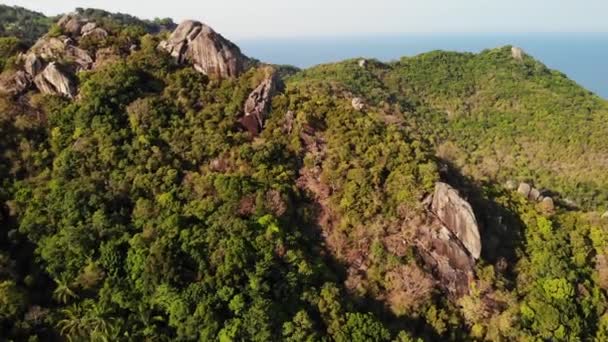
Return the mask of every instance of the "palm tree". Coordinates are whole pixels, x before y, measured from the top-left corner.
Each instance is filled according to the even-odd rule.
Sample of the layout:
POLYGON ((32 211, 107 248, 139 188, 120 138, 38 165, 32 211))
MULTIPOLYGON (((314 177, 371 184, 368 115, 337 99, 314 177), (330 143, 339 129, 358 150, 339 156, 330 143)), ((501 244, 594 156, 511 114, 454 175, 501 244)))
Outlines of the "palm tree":
POLYGON ((70 299, 74 299, 78 297, 75 292, 71 290, 69 286, 69 282, 66 276, 63 276, 59 279, 53 279, 57 285, 53 292, 53 298, 57 301, 63 304, 67 304, 70 299))
POLYGON ((66 337, 68 341, 99 341, 106 342, 118 340, 121 330, 114 319, 107 317, 107 310, 102 306, 92 300, 88 299, 80 303, 75 304, 61 311, 65 318, 60 320, 57 325, 60 331, 60 334, 66 337))

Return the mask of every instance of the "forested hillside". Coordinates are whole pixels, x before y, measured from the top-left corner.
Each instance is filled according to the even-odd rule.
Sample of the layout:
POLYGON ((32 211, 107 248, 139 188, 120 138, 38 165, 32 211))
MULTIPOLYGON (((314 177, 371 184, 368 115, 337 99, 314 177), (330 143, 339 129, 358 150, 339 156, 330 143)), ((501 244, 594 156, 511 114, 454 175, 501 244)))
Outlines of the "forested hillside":
POLYGON ((188 20, 177 27, 170 20, 142 21, 130 16, 83 9, 58 19, 34 44, 19 44, 21 37, 0 39, 0 118, 0 338, 17 341, 530 341, 608 341, 608 215, 603 214, 608 203, 607 148, 603 141, 608 131, 608 103, 518 49, 506 46, 477 54, 434 52, 389 63, 358 59, 301 70, 264 64, 244 55, 237 46, 204 24, 188 20))

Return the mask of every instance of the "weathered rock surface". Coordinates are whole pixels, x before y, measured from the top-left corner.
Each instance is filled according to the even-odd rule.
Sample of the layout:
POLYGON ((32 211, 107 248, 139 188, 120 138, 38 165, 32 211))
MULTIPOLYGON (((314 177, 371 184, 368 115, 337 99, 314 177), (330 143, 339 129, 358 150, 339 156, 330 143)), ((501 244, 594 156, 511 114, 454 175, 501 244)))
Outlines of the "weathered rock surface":
POLYGON ((21 56, 23 68, 11 82, 4 82, 4 88, 8 89, 13 93, 21 93, 28 89, 33 81, 37 89, 46 94, 58 94, 70 97, 75 96, 76 90, 72 80, 77 72, 81 70, 89 70, 110 60, 110 56, 115 57, 121 54, 101 49, 94 55, 79 47, 80 40, 86 36, 93 40, 106 39, 109 33, 96 23, 90 21, 79 14, 74 13, 63 16, 57 23, 64 35, 56 36, 45 35, 41 38, 31 47, 27 53, 21 56), (63 68, 58 69, 57 61, 61 61, 63 68))
POLYGON ((93 22, 87 22, 81 29, 80 34, 84 36, 85 35, 93 30, 97 28, 97 24, 93 22))
POLYGON ((43 62, 39 57, 32 53, 30 53, 25 56, 24 63, 24 65, 25 73, 26 71, 29 75, 34 76, 38 74, 43 68, 43 62))
POLYGON ((417 231, 416 244, 417 248, 425 263, 433 272, 438 279, 439 284, 452 295, 459 297, 469 293, 469 284, 474 278, 474 270, 475 262, 473 258, 467 251, 459 239, 441 222, 436 218, 428 217, 430 221, 420 225, 417 231))
POLYGON ((45 94, 56 94, 66 96, 72 99, 75 95, 75 89, 72 81, 66 74, 59 69, 56 63, 52 62, 46 66, 44 70, 34 78, 34 82, 40 91, 45 94))
POLYGON ((44 60, 48 60, 55 59, 63 55, 66 45, 69 40, 65 37, 61 39, 57 37, 42 37, 33 45, 29 52, 44 60))
POLYGON ((241 119, 241 123, 248 131, 254 135, 258 135, 260 133, 264 126, 265 121, 271 106, 272 99, 276 94, 278 90, 278 85, 279 81, 274 71, 269 71, 269 75, 256 88, 249 96, 244 105, 244 115, 241 119))
POLYGON ((545 197, 540 201, 542 209, 546 211, 551 212, 555 210, 555 205, 553 199, 550 197, 545 197))
POLYGON ((352 106, 355 110, 360 111, 365 107, 365 103, 364 102, 361 98, 356 97, 354 98, 353 98, 351 102, 352 106))
POLYGON ((26 72, 22 71, 17 71, 13 72, 6 72, 0 75, 0 93, 10 94, 11 95, 17 95, 23 92, 28 89, 31 85, 32 81, 30 76, 26 72))
POLYGON ((162 41, 159 47, 167 51, 180 63, 190 62, 200 72, 210 76, 225 78, 237 77, 245 70, 250 62, 248 58, 242 54, 238 46, 223 37, 208 26, 200 22, 188 20, 181 23, 171 35, 167 41, 162 41))
POLYGON ((65 14, 56 24, 61 28, 63 32, 75 36, 81 34, 81 29, 87 22, 77 14, 65 14))
POLYGON ((535 188, 531 188, 530 193, 529 191, 528 199, 532 201, 537 201, 539 200, 541 195, 539 190, 535 188))
POLYGON ((446 183, 438 182, 436 185, 431 206, 431 210, 439 219, 462 243, 467 250, 474 259, 479 259, 481 252, 481 241, 478 224, 471 205, 459 195, 459 192, 446 183))
POLYGON ((521 194, 525 197, 528 198, 529 195, 532 188, 529 184, 525 183, 520 183, 519 188, 518 186, 517 192, 521 194))
POLYGON ((515 47, 512 47, 511 52, 513 58, 520 61, 523 60, 525 54, 523 50, 521 48, 517 47, 513 46, 515 47))
POLYGON ((84 27, 83 30, 82 37, 88 37, 91 39, 97 40, 101 40, 106 39, 109 35, 107 31, 101 28, 96 27, 92 29, 85 32, 84 31, 84 27))

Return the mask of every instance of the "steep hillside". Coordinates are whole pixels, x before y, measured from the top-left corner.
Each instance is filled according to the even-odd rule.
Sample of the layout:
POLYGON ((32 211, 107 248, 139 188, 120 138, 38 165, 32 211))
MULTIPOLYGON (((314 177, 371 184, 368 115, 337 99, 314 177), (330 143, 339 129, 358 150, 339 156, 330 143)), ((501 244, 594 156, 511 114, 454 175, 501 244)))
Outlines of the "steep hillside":
POLYGON ((237 46, 202 22, 186 21, 174 28, 169 20, 153 23, 97 10, 80 10, 62 17, 30 47, 18 45, 18 39, 6 39, 0 85, 0 337, 15 340, 162 341, 166 340, 237 341, 560 341, 608 339, 608 218, 598 210, 606 206, 605 143, 607 103, 517 49, 508 47, 471 54, 433 52, 387 64, 371 60, 352 60, 301 70, 264 64, 244 55, 237 46))
POLYGON ((526 181, 585 208, 606 209, 608 202, 608 180, 606 173, 608 148, 603 139, 608 133, 608 103, 578 85, 559 72, 548 68, 516 48, 506 47, 483 51, 479 54, 438 51, 407 58, 391 64, 369 61, 363 69, 357 60, 315 67, 293 77, 294 82, 303 79, 341 82, 350 91, 383 107, 397 105, 425 139, 432 143, 439 157, 457 166, 464 174, 482 182, 526 181))
POLYGON ((38 38, 47 32, 53 22, 51 18, 46 17, 44 14, 19 7, 13 7, 0 4, 0 37, 15 37, 25 42, 26 44, 35 42, 38 38))

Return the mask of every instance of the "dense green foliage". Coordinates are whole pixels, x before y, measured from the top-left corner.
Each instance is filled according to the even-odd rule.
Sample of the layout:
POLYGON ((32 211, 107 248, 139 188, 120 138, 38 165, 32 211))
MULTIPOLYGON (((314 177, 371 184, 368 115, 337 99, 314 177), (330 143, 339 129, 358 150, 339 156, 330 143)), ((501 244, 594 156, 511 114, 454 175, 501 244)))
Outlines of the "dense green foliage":
POLYGON ((0 4, 0 37, 16 37, 22 40, 27 44, 31 44, 48 31, 54 19, 47 17, 41 13, 31 11, 24 8, 8 6, 0 4))
MULTIPOLYGON (((159 51, 155 27, 171 26, 171 21, 144 22, 127 15, 113 15, 97 10, 78 10, 102 23, 112 34, 103 42, 90 41, 87 49, 138 47, 95 70, 78 73, 79 96, 72 100, 30 92, 20 98, 0 97, 0 338, 9 340, 136 341, 192 340, 209 341, 546 341, 608 340, 608 221, 591 209, 605 206, 608 180, 601 167, 607 152, 602 140, 608 133, 606 103, 533 59, 513 60, 508 48, 484 51, 481 55, 435 52, 387 64, 369 60, 364 68, 355 60, 299 71, 285 67, 278 69, 286 85, 274 99, 262 134, 254 138, 238 124, 244 102, 272 68, 258 65, 235 79, 220 80, 203 75, 189 66, 178 66, 170 56, 159 51), (440 178, 460 189, 471 203, 482 229, 483 250, 465 296, 452 296, 418 253, 415 233, 428 215, 424 202, 440 178), (555 199, 573 197, 588 211, 573 210, 561 205, 548 209, 502 187, 506 179, 531 180, 553 191, 555 199), (356 95, 366 102, 362 110, 354 109, 350 100, 356 95)), ((0 65, 7 65, 21 48, 17 39, 1 38, 0 65)))

